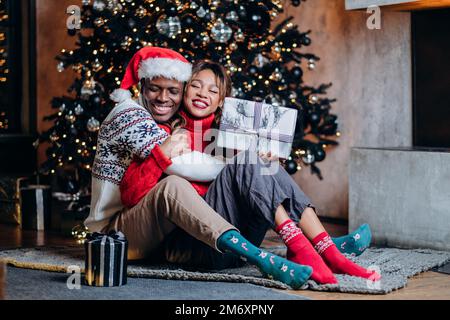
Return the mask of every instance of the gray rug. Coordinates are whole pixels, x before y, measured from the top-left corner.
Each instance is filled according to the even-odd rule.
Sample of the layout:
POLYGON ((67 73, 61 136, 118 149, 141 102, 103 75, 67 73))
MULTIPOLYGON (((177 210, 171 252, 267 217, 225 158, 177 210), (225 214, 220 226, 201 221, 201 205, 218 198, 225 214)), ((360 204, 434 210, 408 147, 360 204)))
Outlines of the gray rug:
MULTIPOLYGON (((365 279, 344 275, 335 275, 339 282, 335 285, 320 285, 311 280, 306 283, 302 289, 307 289, 319 291, 328 291, 352 293, 385 294, 405 286, 408 278, 420 273, 443 265, 450 260, 450 252, 439 251, 424 249, 407 250, 391 248, 370 248, 358 257, 348 257, 352 260, 364 267, 373 267, 381 273, 382 277, 381 281, 373 283, 365 279)), ((128 265, 128 276, 160 279, 183 280, 212 281, 246 283, 281 289, 290 289, 290 287, 280 282, 264 278, 257 268, 248 265, 242 268, 226 269, 218 271, 189 271, 174 265, 132 265, 128 265)), ((84 249, 80 247, 40 247, 42 248, 22 249, 0 251, 0 259, 5 259, 8 264, 18 267, 51 271, 66 272, 68 266, 75 265, 80 267, 83 273, 84 265, 84 249)), ((285 255, 285 246, 266 249, 280 255, 285 255)))
POLYGON ((66 284, 69 276, 68 274, 25 269, 12 267, 7 267, 6 299, 11 300, 135 300, 305 300, 305 297, 275 290, 256 285, 243 283, 219 283, 200 281, 181 281, 144 278, 128 278, 127 284, 121 287, 101 288, 82 285, 77 289, 69 290, 66 284))

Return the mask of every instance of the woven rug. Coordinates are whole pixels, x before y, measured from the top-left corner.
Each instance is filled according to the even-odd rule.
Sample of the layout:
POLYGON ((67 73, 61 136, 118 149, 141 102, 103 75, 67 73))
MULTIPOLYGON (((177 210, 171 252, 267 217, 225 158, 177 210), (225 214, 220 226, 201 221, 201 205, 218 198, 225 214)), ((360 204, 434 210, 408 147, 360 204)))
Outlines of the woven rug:
MULTIPOLYGON (((400 288, 404 287, 407 283, 408 278, 420 273, 443 265, 450 260, 450 252, 439 251, 424 249, 407 250, 392 248, 370 248, 358 257, 350 257, 348 258, 364 267, 369 267, 381 272, 382 278, 379 282, 372 282, 365 279, 344 275, 335 275, 339 283, 335 285, 320 285, 310 279, 302 289, 351 293, 386 294, 400 288)), ((226 269, 218 271, 192 271, 183 269, 179 266, 173 265, 149 265, 129 264, 128 269, 128 277, 141 277, 161 279, 213 281, 248 283, 282 289, 292 289, 279 281, 264 278, 258 269, 249 265, 239 268, 226 269)), ((37 248, 6 250, 0 252, 0 259, 11 265, 22 268, 61 272, 67 272, 69 266, 77 266, 84 272, 84 247, 39 247, 37 248)), ((265 249, 279 255, 285 255, 285 246, 267 248, 265 249)))

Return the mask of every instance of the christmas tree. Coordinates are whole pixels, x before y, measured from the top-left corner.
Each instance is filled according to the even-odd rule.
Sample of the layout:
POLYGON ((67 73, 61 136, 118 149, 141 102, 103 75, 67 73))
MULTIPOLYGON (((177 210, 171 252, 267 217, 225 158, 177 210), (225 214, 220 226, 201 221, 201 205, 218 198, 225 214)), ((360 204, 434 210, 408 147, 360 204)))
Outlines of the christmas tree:
MULTIPOLYGON (((311 172, 322 179, 321 173, 316 164, 325 158, 325 147, 338 144, 333 138, 339 135, 336 116, 330 112, 332 100, 325 98, 326 91, 331 84, 323 84, 316 88, 303 84, 303 69, 314 70, 319 57, 302 51, 311 44, 310 31, 300 32, 290 17, 273 26, 273 21, 283 10, 284 1, 276 0, 259 1, 221 0, 168 1, 156 0, 83 0, 81 11, 81 30, 69 30, 70 34, 77 37, 77 49, 72 51, 62 50, 57 57, 59 72, 71 67, 78 75, 69 90, 73 95, 56 97, 52 101, 52 107, 57 111, 44 119, 55 122, 52 128, 42 134, 39 140, 51 142, 47 152, 48 160, 42 165, 42 171, 52 173, 60 167, 72 166, 76 169, 80 187, 88 187, 91 167, 95 156, 98 130, 102 121, 115 105, 109 98, 109 93, 119 86, 127 63, 136 51, 145 46, 159 46, 171 48, 181 53, 190 61, 207 58, 218 62, 225 66, 233 81, 233 96, 248 100, 263 101, 275 105, 299 109, 296 130, 291 157, 284 164, 289 173, 295 173, 303 164, 311 167, 311 172)), ((300 0, 291 0, 294 6, 300 6, 300 0)), ((139 94, 136 87, 133 94, 139 94)))

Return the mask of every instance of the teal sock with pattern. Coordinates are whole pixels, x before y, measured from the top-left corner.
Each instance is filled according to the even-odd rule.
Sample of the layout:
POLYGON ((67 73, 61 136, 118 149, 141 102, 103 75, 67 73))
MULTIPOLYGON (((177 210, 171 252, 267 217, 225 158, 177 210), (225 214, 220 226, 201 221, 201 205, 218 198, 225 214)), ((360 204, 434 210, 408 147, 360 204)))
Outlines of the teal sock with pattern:
POLYGON ((340 237, 336 238, 332 238, 332 240, 336 245, 340 252, 343 253, 349 254, 354 256, 358 256, 364 252, 366 248, 370 247, 371 237, 372 237, 370 228, 368 224, 363 224, 356 230, 350 234, 340 237))
POLYGON ((244 258, 250 263, 255 265, 260 269, 262 273, 269 277, 282 282, 290 286, 294 289, 298 289, 308 280, 312 273, 312 267, 300 265, 256 247, 247 240, 236 230, 229 230, 221 235, 218 241, 218 248, 223 251, 229 251, 244 258))

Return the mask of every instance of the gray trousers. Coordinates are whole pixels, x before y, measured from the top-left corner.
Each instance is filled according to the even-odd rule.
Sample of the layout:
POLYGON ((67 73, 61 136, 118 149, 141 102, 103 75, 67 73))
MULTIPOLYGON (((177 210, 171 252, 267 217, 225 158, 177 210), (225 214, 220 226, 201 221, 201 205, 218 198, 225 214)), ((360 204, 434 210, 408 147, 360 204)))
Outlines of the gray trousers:
MULTIPOLYGON (((290 176, 278 162, 265 162, 253 153, 247 151, 238 153, 231 161, 219 174, 210 186, 205 197, 206 202, 219 214, 226 220, 240 230, 241 234, 256 246, 260 246, 269 227, 275 229, 275 211, 281 204, 288 213, 291 219, 298 223, 304 210, 308 207, 315 209, 310 200, 290 176)), ((202 267, 209 269, 218 269, 241 266, 242 262, 238 257, 230 253, 220 253, 180 229, 176 229, 168 238, 165 251, 166 259, 171 262, 179 263, 197 268, 202 267)))

